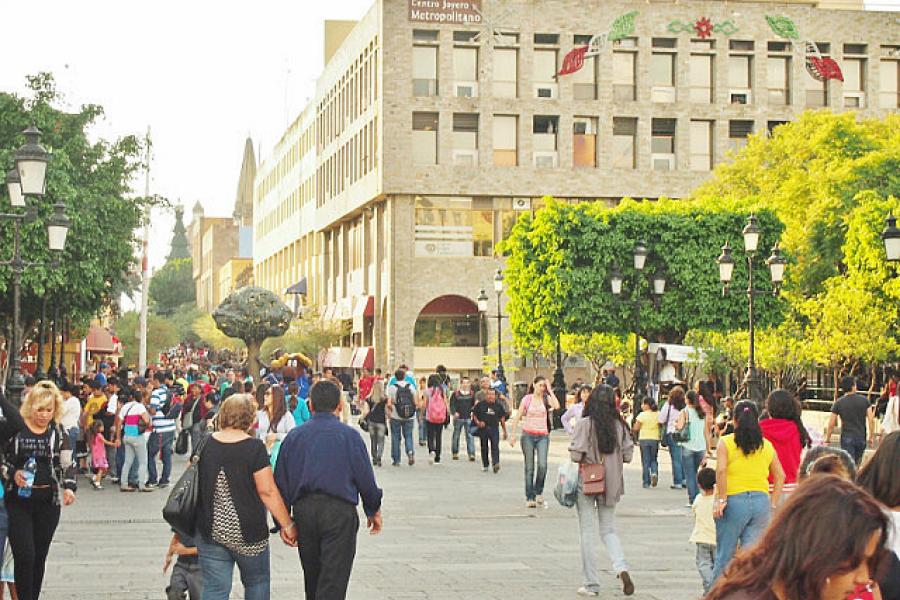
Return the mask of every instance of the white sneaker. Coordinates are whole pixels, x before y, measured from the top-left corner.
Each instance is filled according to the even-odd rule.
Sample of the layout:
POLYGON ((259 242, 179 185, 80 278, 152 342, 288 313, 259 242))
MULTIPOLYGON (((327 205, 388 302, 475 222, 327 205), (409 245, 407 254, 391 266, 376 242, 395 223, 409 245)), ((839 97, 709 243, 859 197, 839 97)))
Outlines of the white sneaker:
POLYGON ((591 590, 583 586, 577 590, 577 594, 581 596, 599 596, 599 592, 591 590))
POLYGON ((543 506, 544 504, 544 499, 542 495, 538 495, 536 498, 536 502, 538 506, 543 506))
POLYGON ((535 501, 536 500, 527 500, 526 503, 526 508, 536 508, 537 504, 535 501))

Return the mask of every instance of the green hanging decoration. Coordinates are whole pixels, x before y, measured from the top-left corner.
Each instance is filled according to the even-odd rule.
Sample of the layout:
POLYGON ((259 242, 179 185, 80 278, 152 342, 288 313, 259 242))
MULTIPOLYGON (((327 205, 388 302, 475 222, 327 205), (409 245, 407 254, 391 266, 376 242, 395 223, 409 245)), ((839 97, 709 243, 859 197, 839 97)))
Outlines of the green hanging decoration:
POLYGON ((702 39, 708 39, 714 33, 719 33, 729 37, 738 31, 738 26, 730 19, 719 23, 713 24, 708 17, 703 17, 698 19, 693 23, 678 20, 674 20, 668 23, 667 30, 671 33, 676 34, 684 32, 693 34, 702 39))
POLYGON ((639 11, 632 11, 617 17, 611 25, 607 40, 611 42, 618 41, 632 35, 635 29, 635 21, 639 11))
POLYGON ((795 40, 799 40, 800 36, 799 31, 794 23, 790 18, 783 16, 772 16, 766 15, 765 18, 773 32, 777 35, 784 38, 795 40))

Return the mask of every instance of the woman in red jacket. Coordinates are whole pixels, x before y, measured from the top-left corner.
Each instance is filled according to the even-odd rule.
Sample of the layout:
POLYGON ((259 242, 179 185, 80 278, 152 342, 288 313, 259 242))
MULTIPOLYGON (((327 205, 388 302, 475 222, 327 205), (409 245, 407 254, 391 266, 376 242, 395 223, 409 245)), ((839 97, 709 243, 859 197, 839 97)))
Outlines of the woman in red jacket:
MULTIPOLYGON (((774 447, 785 474, 784 494, 789 494, 796 488, 801 456, 804 447, 810 446, 811 442, 810 437, 800 418, 801 410, 800 405, 789 392, 783 389, 776 389, 768 395, 766 407, 769 418, 760 421, 760 425, 764 438, 770 441, 774 447)), ((770 487, 773 482, 770 475, 770 487)))

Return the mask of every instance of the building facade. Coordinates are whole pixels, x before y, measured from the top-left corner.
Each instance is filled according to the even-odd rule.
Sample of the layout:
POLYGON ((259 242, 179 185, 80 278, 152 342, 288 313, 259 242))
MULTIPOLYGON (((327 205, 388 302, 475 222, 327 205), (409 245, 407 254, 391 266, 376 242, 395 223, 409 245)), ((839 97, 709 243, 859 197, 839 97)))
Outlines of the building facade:
POLYGON ((853 110, 869 118, 899 109, 900 27, 883 13, 821 8, 862 8, 856 2, 615 2, 604 0, 470 0, 450 5, 434 0, 378 1, 352 29, 341 26, 325 44, 332 51, 317 82, 316 95, 259 169, 254 198, 256 282, 281 294, 305 277, 308 304, 318 306, 324 319, 346 322, 351 333, 343 342, 345 350, 328 353, 335 367, 353 367, 369 356, 378 367, 393 368, 402 362, 424 372, 440 363, 457 372, 482 369, 484 351, 493 341, 495 326, 484 327, 475 302, 482 288, 492 295, 493 275, 503 262, 496 249, 522 214, 538 209, 547 194, 571 202, 598 201, 613 205, 623 198, 685 197, 754 132, 766 132, 810 109, 853 110), (844 80, 813 77, 836 66, 844 80), (572 50, 587 47, 580 60, 572 50))

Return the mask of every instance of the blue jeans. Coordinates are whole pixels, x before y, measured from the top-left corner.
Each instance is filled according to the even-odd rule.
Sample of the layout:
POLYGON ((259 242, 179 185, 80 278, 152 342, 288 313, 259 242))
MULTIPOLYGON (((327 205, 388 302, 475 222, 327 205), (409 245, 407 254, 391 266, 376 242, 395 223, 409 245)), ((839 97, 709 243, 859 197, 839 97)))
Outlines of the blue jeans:
POLYGON ((404 420, 394 419, 390 419, 391 437, 391 455, 392 461, 395 465, 400 462, 400 455, 401 433, 405 445, 405 449, 407 456, 414 456, 414 446, 413 435, 415 419, 404 420))
POLYGON ((169 483, 172 466, 172 456, 174 448, 175 432, 170 431, 161 433, 156 432, 152 432, 148 444, 148 459, 149 483, 153 484, 157 484, 157 473, 156 456, 161 450, 162 472, 159 483, 169 483))
POLYGON ((658 475, 658 456, 659 440, 641 440, 639 443, 642 465, 642 470, 643 486, 648 488, 651 484, 651 475, 658 475))
POLYGON ((81 431, 80 427, 76 426, 67 430, 66 432, 69 438, 70 443, 70 447, 73 452, 73 459, 77 464, 77 459, 74 455, 77 446, 77 442, 81 435, 81 431))
POLYGON ((699 492, 697 480, 697 473, 705 456, 705 450, 693 451, 682 448, 682 459, 684 475, 686 480, 689 502, 692 503, 699 492))
POLYGON ((202 579, 202 600, 228 600, 231 592, 234 565, 237 564, 244 589, 244 600, 270 600, 270 551, 268 545, 262 554, 255 556, 245 556, 234 552, 217 543, 205 539, 198 535, 197 542, 200 568, 202 579))
POLYGON ((672 463, 673 481, 673 486, 685 487, 685 478, 683 469, 682 452, 682 448, 673 440, 671 432, 665 434, 672 463))
POLYGON ((454 426, 451 443, 451 451, 454 456, 458 455, 459 451, 459 444, 461 431, 465 434, 468 457, 475 457, 475 448, 474 437, 469 430, 469 420, 463 419, 454 419, 454 426))
POLYGON ((539 435, 523 433, 520 438, 522 450, 524 455, 525 481, 525 490, 526 500, 535 500, 536 496, 542 495, 547 471, 547 461, 549 445, 549 435, 539 435), (537 466, 535 469, 535 455, 537 455, 537 466))
MULTIPOLYGON (((123 439, 123 441, 117 449, 116 447, 116 473, 120 480, 123 478, 123 471, 126 453, 125 448, 126 446, 123 439)), ((139 487, 138 461, 134 461, 131 466, 129 475, 127 479, 127 483, 135 487, 139 487)))
POLYGON ((762 534, 770 521, 770 499, 768 493, 758 492, 743 492, 738 494, 729 495, 723 516, 716 521, 716 530, 717 550, 713 580, 715 581, 727 567, 739 544, 742 550, 750 547, 762 534))
POLYGON ((840 442, 840 447, 852 456, 857 466, 859 466, 862 460, 867 444, 865 438, 859 438, 852 436, 841 435, 840 442))
POLYGON ((5 504, 5 498, 0 497, 0 566, 3 563, 4 553, 8 532, 9 522, 8 515, 5 504))
POLYGON ((426 414, 425 408, 417 410, 418 432, 418 440, 420 444, 424 445, 427 441, 426 414))

